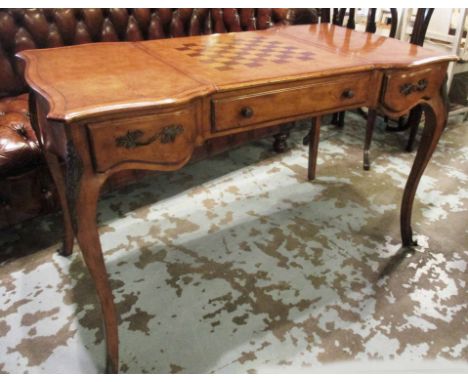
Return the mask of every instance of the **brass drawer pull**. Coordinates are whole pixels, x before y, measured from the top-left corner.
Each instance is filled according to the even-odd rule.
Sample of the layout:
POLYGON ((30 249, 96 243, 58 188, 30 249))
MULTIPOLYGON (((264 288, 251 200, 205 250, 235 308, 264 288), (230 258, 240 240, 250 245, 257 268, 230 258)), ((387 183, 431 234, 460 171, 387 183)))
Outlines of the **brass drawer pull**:
POLYGON ((163 144, 173 143, 178 135, 180 135, 184 130, 182 125, 174 125, 176 124, 164 127, 158 132, 151 137, 144 141, 140 141, 138 140, 144 136, 144 132, 140 130, 136 130, 128 131, 125 135, 115 138, 117 148, 118 147, 123 147, 127 149, 132 149, 137 147, 144 146, 148 145, 159 139, 160 143, 163 144))
POLYGON ((428 81, 425 79, 420 79, 416 85, 416 89, 419 91, 422 91, 426 89, 428 84, 428 81))
POLYGON ((400 86, 400 93, 401 93, 406 96, 412 93, 417 91, 421 92, 425 90, 426 89, 428 85, 428 81, 425 79, 420 79, 416 84, 406 83, 400 86))
POLYGON ((354 97, 355 94, 353 90, 351 89, 347 89, 343 91, 342 96, 344 98, 350 99, 354 97))
POLYGON ((254 113, 251 107, 246 106, 248 107, 243 107, 241 110, 241 115, 246 118, 250 118, 252 117, 254 113))

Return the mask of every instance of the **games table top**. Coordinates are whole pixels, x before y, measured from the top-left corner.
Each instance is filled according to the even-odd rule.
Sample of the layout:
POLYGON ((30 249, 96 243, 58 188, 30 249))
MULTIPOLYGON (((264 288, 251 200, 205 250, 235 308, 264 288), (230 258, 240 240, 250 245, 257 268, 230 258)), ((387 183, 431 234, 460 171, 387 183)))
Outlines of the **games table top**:
POLYGON ((329 24, 282 26, 260 31, 239 32, 136 42, 97 43, 47 49, 24 51, 17 55, 27 61, 31 68, 26 74, 28 82, 36 91, 46 98, 50 106, 48 118, 63 120, 93 112, 98 107, 102 110, 118 109, 123 107, 134 108, 185 102, 197 96, 261 85, 363 71, 382 68, 404 68, 444 60, 448 58, 434 51, 394 39, 367 33, 359 32, 329 24))

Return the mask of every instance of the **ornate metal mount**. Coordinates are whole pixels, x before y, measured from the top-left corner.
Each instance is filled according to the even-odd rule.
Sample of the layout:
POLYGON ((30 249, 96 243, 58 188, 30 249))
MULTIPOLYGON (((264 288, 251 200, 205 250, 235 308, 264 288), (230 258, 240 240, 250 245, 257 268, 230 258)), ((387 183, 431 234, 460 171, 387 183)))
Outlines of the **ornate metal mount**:
POLYGON ((149 138, 143 141, 140 141, 144 134, 144 132, 140 130, 136 130, 128 131, 124 136, 116 137, 116 145, 119 147, 123 147, 127 149, 133 149, 137 147, 144 146, 148 145, 158 140, 163 144, 173 143, 178 135, 184 132, 182 125, 177 125, 173 124, 162 128, 161 130, 149 138))
POLYGON ((403 84, 400 88, 400 93, 401 93, 406 96, 412 93, 412 92, 419 91, 419 92, 424 91, 427 87, 429 82, 425 79, 421 79, 415 84, 407 83, 403 84))

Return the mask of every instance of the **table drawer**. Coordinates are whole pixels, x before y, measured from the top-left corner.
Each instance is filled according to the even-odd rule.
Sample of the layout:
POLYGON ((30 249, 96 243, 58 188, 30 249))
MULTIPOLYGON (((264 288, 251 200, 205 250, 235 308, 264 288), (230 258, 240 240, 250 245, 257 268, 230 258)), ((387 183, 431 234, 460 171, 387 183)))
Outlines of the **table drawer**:
POLYGON ((96 171, 103 172, 113 167, 126 162, 134 162, 167 165, 175 165, 185 162, 192 152, 196 138, 196 108, 194 104, 180 109, 136 117, 119 119, 103 122, 89 123, 88 128, 96 171))
POLYGON ((390 72, 384 75, 385 80, 384 92, 382 96, 382 100, 384 105, 391 110, 396 112, 403 111, 412 107, 424 98, 429 98, 431 94, 437 93, 441 87, 445 74, 445 70, 442 64, 435 66, 428 66, 424 68, 419 68, 415 70, 399 70, 390 72))
POLYGON ((370 73, 345 76, 340 78, 327 81, 323 80, 295 87, 280 88, 247 94, 223 95, 212 100, 212 128, 216 131, 223 131, 284 118, 293 117, 334 109, 345 109, 349 107, 365 104, 370 94, 370 73))

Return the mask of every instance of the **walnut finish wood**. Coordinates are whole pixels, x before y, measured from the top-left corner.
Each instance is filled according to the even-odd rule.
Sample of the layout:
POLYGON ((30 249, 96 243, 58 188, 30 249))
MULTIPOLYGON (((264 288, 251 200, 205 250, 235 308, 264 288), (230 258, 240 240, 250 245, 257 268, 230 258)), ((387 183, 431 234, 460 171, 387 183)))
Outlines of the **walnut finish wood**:
MULTIPOLYGON (((252 133, 304 117, 314 117, 310 135, 308 178, 314 180, 318 147, 320 114, 364 106, 395 116, 400 116, 419 103, 428 116, 422 141, 404 192, 401 210, 401 232, 404 245, 412 245, 411 214, 413 201, 420 178, 432 155, 445 123, 446 108, 440 95, 441 77, 452 57, 395 40, 325 24, 308 26, 284 26, 261 31, 202 36, 132 43, 108 43, 21 52, 18 56, 26 61, 26 78, 36 97, 36 127, 61 196, 66 230, 66 252, 70 252, 75 235, 95 284, 103 313, 107 351, 107 371, 119 372, 117 317, 99 238, 96 220, 97 203, 101 187, 111 175, 124 170, 149 170, 172 171, 179 169, 207 142, 234 138, 237 133, 252 133)), ((277 135, 278 139, 288 134, 286 128, 277 135)))

